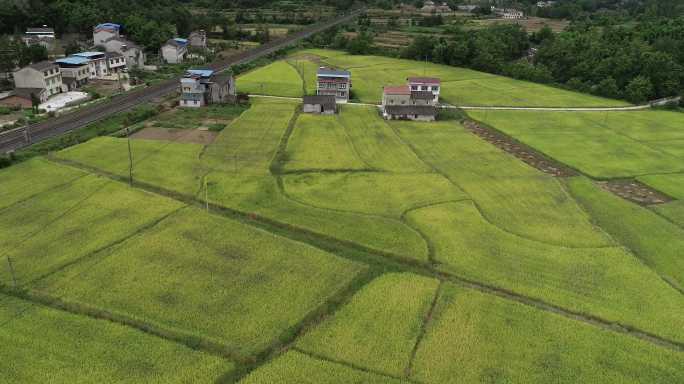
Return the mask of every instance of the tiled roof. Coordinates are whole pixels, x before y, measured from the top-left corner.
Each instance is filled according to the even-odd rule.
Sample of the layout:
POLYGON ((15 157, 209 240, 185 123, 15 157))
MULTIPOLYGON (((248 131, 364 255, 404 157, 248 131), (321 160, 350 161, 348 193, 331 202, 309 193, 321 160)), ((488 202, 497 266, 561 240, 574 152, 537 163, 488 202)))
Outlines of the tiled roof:
POLYGON ((408 106, 393 105, 385 106, 385 112, 391 115, 414 115, 433 116, 437 116, 437 108, 433 106, 407 105, 408 106))
POLYGON ((331 77, 339 77, 350 78, 352 74, 348 71, 340 70, 336 70, 325 68, 320 68, 316 71, 318 76, 331 77))
POLYGON ((42 61, 37 63, 31 64, 28 66, 36 70, 40 71, 54 67, 56 64, 50 61, 42 61))
POLYGON ((228 72, 215 75, 212 80, 216 83, 223 84, 233 81, 233 77, 231 73, 228 72))
POLYGON ((336 104, 336 99, 334 95, 309 95, 303 97, 303 104, 307 104, 320 105, 322 106, 324 110, 335 110, 336 104))
POLYGON ((410 77, 407 79, 409 83, 430 84, 440 84, 441 82, 439 78, 429 77, 410 77))
POLYGON ((387 86, 383 88, 383 92, 386 94, 399 95, 410 95, 411 93, 410 87, 408 85, 405 85, 401 86, 387 86))

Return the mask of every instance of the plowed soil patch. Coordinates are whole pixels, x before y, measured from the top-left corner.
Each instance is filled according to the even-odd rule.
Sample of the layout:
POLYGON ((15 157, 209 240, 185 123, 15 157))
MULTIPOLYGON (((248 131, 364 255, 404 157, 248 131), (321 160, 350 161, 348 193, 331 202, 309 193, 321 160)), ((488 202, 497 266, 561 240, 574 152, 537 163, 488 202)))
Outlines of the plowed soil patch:
POLYGON ((576 176, 578 173, 574 170, 552 159, 500 132, 472 121, 464 121, 464 126, 473 133, 497 147, 512 155, 535 168, 545 173, 550 174, 556 177, 567 177, 576 176))
POLYGON ((208 145, 213 142, 218 135, 218 132, 201 129, 186 130, 182 129, 169 129, 152 127, 148 127, 132 135, 131 138, 135 139, 156 140, 180 142, 200 144, 208 145))
POLYGON ((631 180, 615 180, 603 182, 597 182, 601 187, 625 199, 641 205, 646 205, 663 204, 672 201, 672 198, 638 181, 629 179, 631 180))

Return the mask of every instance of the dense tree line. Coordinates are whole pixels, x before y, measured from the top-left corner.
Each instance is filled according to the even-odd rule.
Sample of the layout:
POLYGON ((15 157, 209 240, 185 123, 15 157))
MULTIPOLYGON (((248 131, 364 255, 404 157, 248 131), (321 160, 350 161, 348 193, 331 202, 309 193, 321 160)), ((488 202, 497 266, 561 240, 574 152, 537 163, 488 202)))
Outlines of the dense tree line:
POLYGON ((635 102, 681 94, 684 89, 684 17, 637 22, 627 25, 600 25, 584 22, 575 24, 567 31, 555 34, 547 28, 529 36, 522 27, 515 25, 495 25, 482 30, 466 31, 452 27, 449 36, 436 39, 428 37, 419 37, 400 54, 404 57, 458 66, 463 66, 537 82, 552 83, 576 90, 614 98, 623 98, 635 102))

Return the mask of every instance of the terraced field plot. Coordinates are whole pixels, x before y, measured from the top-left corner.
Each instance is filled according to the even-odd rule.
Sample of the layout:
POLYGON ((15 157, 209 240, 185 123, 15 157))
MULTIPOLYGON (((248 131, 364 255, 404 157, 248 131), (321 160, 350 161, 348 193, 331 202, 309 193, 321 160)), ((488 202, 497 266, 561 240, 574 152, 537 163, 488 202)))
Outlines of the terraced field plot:
POLYGON ((272 343, 338 291, 344 288, 365 267, 330 255, 312 247, 279 238, 271 234, 248 228, 224 218, 211 216, 192 208, 186 208, 163 221, 139 236, 112 247, 103 253, 56 274, 38 284, 38 289, 60 297, 85 303, 136 318, 162 328, 210 339, 224 345, 233 356, 242 357, 258 352, 272 343))
POLYGON ((440 99, 455 105, 486 106, 537 106, 558 107, 569 106, 578 107, 621 106, 628 105, 626 102, 602 98, 485 73, 463 68, 377 56, 352 55, 326 50, 306 50, 302 53, 321 56, 321 63, 349 70, 352 75, 352 96, 362 102, 377 103, 381 102, 383 86, 405 84, 407 77, 427 76, 440 78, 442 82, 440 99))
POLYGON ((290 97, 299 97, 303 96, 303 81, 296 69, 285 61, 278 61, 264 67, 239 75, 236 80, 236 86, 239 91, 244 93, 290 97))
POLYGON ((684 139, 684 114, 664 111, 598 112, 571 112, 505 111, 472 111, 468 114, 475 119, 483 122, 554 158, 579 170, 590 176, 600 178, 620 178, 659 173, 680 172, 684 170, 684 158, 672 150, 677 145, 663 147, 661 143, 684 139))
POLYGON ((90 175, 80 178, 57 189, 42 193, 0 211, 0 246, 2 259, 11 258, 12 269, 7 262, 0 263, 0 283, 8 285, 13 284, 13 274, 19 285, 26 285, 39 278, 71 264, 111 244, 134 234, 143 227, 150 225, 183 205, 177 202, 141 191, 130 189, 116 182, 90 175))
POLYGON ((424 338, 416 354, 413 375, 417 381, 432 383, 494 382, 529 383, 534 382, 585 383, 670 383, 684 380, 684 372, 679 368, 684 362, 682 353, 656 347, 643 341, 577 322, 552 313, 541 311, 496 297, 446 284, 443 288, 424 338))
POLYGON ((0 350, 0 370, 4 381, 18 383, 48 382, 53 383, 81 383, 104 382, 135 383, 185 383, 197 380, 211 382, 228 373, 234 368, 234 364, 224 359, 191 349, 130 328, 109 322, 66 313, 0 294, 0 342, 3 346, 0 350))
POLYGON ((293 133, 288 141, 286 153, 286 162, 284 166, 284 171, 303 170, 351 170, 370 169, 370 166, 362 161, 344 127, 337 116, 316 116, 308 114, 302 114, 297 120, 293 133))
POLYGON ((62 185, 87 174, 72 168, 50 163, 42 159, 34 159, 0 171, 0 206, 0 210, 40 193, 62 185))

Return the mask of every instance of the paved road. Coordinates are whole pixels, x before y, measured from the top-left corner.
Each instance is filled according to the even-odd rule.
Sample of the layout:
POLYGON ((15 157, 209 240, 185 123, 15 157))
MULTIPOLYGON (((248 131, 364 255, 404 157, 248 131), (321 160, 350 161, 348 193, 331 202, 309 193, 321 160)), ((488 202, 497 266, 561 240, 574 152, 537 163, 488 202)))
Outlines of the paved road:
MULTIPOLYGON (((648 109, 652 107, 653 103, 635 106, 615 107, 516 107, 494 106, 458 106, 442 104, 439 108, 447 108, 469 110, 512 110, 547 111, 631 111, 648 109)), ((272 96, 268 95, 250 94, 248 97, 280 99, 300 101, 303 99, 302 98, 292 97, 272 96)), ((359 105, 380 107, 380 105, 371 103, 348 102, 349 105, 359 105)))
MULTIPOLYGON (((115 96, 110 101, 81 108, 74 112, 52 118, 42 123, 16 129, 0 134, 0 153, 6 153, 79 128, 96 121, 117 113, 128 110, 138 105, 161 97, 177 90, 178 86, 178 78, 174 78, 144 89, 115 96)), ((296 33, 260 46, 254 49, 236 54, 217 62, 211 63, 208 67, 220 72, 227 70, 233 65, 241 64, 269 54, 336 25, 348 22, 366 10, 360 9, 340 16, 335 19, 317 24, 296 33)))

